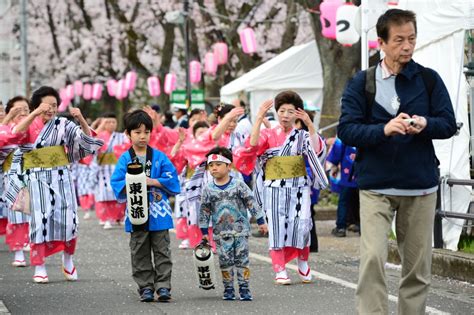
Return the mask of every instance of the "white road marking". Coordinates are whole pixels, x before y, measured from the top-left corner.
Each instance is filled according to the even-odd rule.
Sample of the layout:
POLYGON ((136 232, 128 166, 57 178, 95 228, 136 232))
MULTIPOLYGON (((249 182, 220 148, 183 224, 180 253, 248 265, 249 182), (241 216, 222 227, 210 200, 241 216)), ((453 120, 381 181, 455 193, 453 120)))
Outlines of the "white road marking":
MULTIPOLYGON (((345 287, 350 288, 355 290, 357 288, 357 284, 340 279, 317 271, 311 270, 311 274, 317 278, 326 281, 332 282, 345 287)), ((271 264, 271 258, 255 253, 251 252, 250 251, 249 256, 255 259, 271 264)), ((444 312, 435 308, 427 306, 425 311, 429 314, 440 315, 448 315, 451 313, 444 312)), ((287 268, 298 272, 298 266, 290 263, 286 265, 287 268)), ((398 297, 389 294, 388 297, 389 300, 396 303, 398 302, 398 297)), ((176 229, 170 229, 171 233, 176 233, 176 229)))
POLYGON ((0 300, 0 314, 10 314, 9 310, 7 308, 4 304, 2 300, 0 300))
MULTIPOLYGON (((342 286, 350 288, 355 290, 358 286, 356 284, 319 272, 311 270, 311 274, 317 278, 322 280, 327 281, 338 284, 342 286)), ((271 258, 258 254, 250 252, 249 255, 253 258, 271 264, 271 258)), ((443 315, 450 314, 439 310, 435 308, 426 306, 426 312, 429 314, 443 315)), ((286 267, 297 272, 299 271, 297 265, 291 264, 287 264, 286 267)), ((388 299, 396 303, 398 302, 398 298, 396 296, 388 294, 388 299)))

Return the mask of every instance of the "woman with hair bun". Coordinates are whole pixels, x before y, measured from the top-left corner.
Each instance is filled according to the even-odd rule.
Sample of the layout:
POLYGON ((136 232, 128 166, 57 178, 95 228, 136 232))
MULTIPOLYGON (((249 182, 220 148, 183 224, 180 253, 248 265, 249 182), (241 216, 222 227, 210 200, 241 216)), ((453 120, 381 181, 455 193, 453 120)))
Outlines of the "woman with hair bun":
POLYGON ((324 159, 325 145, 321 137, 317 134, 313 124, 307 113, 303 109, 303 102, 300 96, 292 91, 285 91, 278 94, 274 100, 268 100, 262 103, 250 136, 246 141, 244 146, 235 152, 234 162, 238 170, 245 174, 249 174, 256 170, 256 198, 266 215, 269 232, 269 246, 276 284, 291 284, 286 269, 286 263, 295 258, 298 259, 299 276, 303 282, 310 282, 312 277, 308 263, 310 239, 310 233, 313 223, 311 216, 311 187, 322 189, 328 186, 328 182, 324 170, 319 159, 324 159), (259 130, 267 113, 274 105, 280 125, 270 129, 259 130), (309 131, 295 129, 295 119, 299 119, 307 126, 309 131), (306 163, 310 167, 311 175, 306 172, 306 163))
POLYGON ((33 93, 31 101, 32 112, 14 127, 13 134, 24 134, 25 140, 14 153, 6 197, 10 203, 14 203, 20 191, 25 188, 29 194, 29 205, 31 213, 30 228, 30 255, 31 265, 36 267, 33 279, 35 283, 45 283, 49 282, 45 264, 45 258, 63 250, 63 257, 62 270, 67 281, 77 281, 77 271, 73 262, 77 237, 78 225, 76 196, 69 167, 71 163, 78 161, 88 155, 93 154, 103 145, 103 141, 93 137, 92 132, 78 108, 70 108, 70 114, 79 121, 79 126, 63 117, 57 117, 58 105, 61 101, 58 92, 52 87, 43 86, 33 93))

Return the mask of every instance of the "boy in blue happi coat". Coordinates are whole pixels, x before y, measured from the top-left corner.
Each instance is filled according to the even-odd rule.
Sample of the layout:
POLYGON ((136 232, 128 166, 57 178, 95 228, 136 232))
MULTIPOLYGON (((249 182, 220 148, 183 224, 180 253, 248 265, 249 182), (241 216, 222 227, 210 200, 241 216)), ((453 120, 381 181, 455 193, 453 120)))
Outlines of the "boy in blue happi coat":
POLYGON ((150 302, 154 300, 154 291, 157 291, 159 302, 165 302, 170 300, 172 262, 171 261, 169 229, 173 228, 172 211, 167 197, 181 192, 176 170, 165 154, 148 146, 153 125, 151 117, 142 110, 136 110, 125 117, 125 133, 130 138, 132 146, 129 150, 121 155, 111 178, 111 184, 118 201, 126 202, 126 181, 127 165, 136 159, 143 165, 147 179, 149 209, 148 222, 139 226, 133 226, 127 216, 125 223, 125 231, 131 233, 130 244, 132 263, 132 275, 139 288, 140 299, 144 302, 150 302), (152 261, 152 252, 153 252, 154 265, 152 261))

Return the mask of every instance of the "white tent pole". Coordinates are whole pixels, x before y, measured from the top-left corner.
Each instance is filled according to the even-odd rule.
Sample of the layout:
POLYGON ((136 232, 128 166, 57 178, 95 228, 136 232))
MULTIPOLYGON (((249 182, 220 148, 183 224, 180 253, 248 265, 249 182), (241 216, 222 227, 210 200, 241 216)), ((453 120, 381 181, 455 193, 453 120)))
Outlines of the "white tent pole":
POLYGON ((368 32, 368 13, 367 0, 362 0, 361 3, 361 7, 360 11, 361 17, 361 70, 364 70, 368 68, 369 61, 368 50, 367 34, 368 32))

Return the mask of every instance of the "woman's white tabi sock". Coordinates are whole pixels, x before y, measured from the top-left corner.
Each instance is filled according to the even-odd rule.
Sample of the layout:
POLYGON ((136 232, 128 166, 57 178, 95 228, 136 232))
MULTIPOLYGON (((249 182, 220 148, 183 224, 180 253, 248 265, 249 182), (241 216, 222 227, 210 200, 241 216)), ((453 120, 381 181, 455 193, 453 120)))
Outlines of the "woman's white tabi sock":
POLYGON ((298 262, 297 262, 299 270, 304 274, 306 274, 309 268, 308 261, 306 261, 298 259, 298 262))
POLYGON ((63 265, 66 270, 70 272, 74 269, 73 259, 72 258, 73 256, 69 254, 65 253, 63 253, 63 265))
POLYGON ((47 273, 46 268, 44 263, 43 265, 39 265, 35 267, 35 272, 34 276, 47 277, 47 273))
POLYGON ((26 261, 25 260, 25 258, 23 250, 18 250, 20 251, 15 251, 14 254, 15 254, 14 256, 14 260, 20 262, 26 261))

